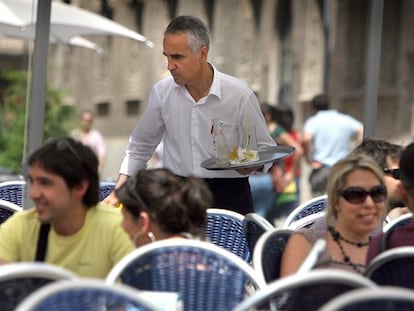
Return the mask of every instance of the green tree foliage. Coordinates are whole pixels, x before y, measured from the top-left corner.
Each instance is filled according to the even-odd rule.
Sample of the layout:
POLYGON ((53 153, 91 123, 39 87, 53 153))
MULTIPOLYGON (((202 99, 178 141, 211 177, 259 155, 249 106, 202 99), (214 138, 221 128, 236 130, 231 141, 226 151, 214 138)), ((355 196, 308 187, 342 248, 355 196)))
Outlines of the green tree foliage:
MULTIPOLYGON (((26 105, 27 87, 27 73, 19 71, 9 71, 0 73, 0 81, 2 88, 0 92, 0 167, 11 169, 16 173, 21 171, 21 167, 23 156, 26 105)), ((72 107, 64 105, 62 101, 62 94, 55 89, 48 87, 47 94, 46 109, 44 129, 44 141, 49 137, 60 137, 67 136, 70 130, 73 126, 73 118, 74 110, 72 107)))

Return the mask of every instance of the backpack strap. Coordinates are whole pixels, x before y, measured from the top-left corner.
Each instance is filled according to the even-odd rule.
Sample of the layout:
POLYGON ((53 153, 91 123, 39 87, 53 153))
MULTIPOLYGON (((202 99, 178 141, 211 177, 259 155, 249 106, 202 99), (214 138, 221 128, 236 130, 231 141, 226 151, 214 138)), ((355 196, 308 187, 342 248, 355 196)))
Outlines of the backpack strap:
POLYGON ((43 262, 44 261, 47 249, 48 241, 48 235, 50 228, 50 224, 46 223, 47 224, 42 223, 40 228, 38 240, 37 245, 35 261, 43 262))

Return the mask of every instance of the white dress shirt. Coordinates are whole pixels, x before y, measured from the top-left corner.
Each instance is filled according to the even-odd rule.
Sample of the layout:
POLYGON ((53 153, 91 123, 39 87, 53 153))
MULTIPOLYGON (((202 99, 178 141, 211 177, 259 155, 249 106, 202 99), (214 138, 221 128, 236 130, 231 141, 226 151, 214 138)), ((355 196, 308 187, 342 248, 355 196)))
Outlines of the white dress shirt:
MULTIPOLYGON (((199 165, 214 154, 213 139, 211 133, 212 120, 216 118, 234 124, 242 124, 246 114, 249 120, 250 127, 256 129, 257 144, 260 150, 269 146, 276 146, 275 142, 269 133, 256 96, 246 83, 236 78, 220 72, 214 68, 214 79, 208 94, 197 102, 193 99, 185 87, 176 84, 172 77, 165 78, 154 85, 148 100, 148 104, 141 119, 131 134, 124 159, 119 173, 131 176, 138 170, 145 168, 157 145, 163 139, 164 146, 163 159, 163 166, 180 176, 196 176, 204 178, 223 178, 246 177, 233 170, 210 171, 203 168, 199 165)), ((272 165, 266 165, 266 170, 272 165)))

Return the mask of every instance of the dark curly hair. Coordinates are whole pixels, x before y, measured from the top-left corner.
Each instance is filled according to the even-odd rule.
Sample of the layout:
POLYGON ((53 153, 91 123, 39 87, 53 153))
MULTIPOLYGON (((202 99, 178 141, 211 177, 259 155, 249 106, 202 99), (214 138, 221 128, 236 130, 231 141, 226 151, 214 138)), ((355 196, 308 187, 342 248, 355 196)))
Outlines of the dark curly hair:
POLYGON ((174 174, 167 169, 162 168, 158 169, 140 170, 124 184, 119 188, 115 190, 116 195, 122 204, 134 217, 138 218, 142 211, 148 212, 152 219, 159 227, 162 231, 172 234, 178 234, 186 232, 201 238, 205 238, 206 214, 206 209, 212 206, 212 195, 208 187, 202 179, 195 177, 181 177, 174 174))

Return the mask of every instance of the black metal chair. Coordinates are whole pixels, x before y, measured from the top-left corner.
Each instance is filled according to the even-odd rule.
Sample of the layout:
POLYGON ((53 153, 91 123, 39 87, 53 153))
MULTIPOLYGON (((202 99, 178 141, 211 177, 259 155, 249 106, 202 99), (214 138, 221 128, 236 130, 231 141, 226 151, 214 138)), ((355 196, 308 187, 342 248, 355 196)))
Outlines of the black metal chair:
POLYGON ((382 286, 377 288, 361 288, 350 291, 340 295, 334 298, 321 307, 319 311, 385 311, 410 311, 414 310, 414 291, 412 290, 401 288, 382 286))
POLYGON ((53 282, 64 279, 69 280, 73 280, 77 278, 77 276, 71 272, 60 267, 45 263, 11 263, 0 266, 0 310, 5 311, 11 311, 28 295, 41 287, 53 282))
POLYGON ((396 286, 414 289, 414 271, 412 267, 414 260, 414 246, 404 246, 390 249, 383 252, 376 256, 369 264, 366 269, 365 275, 377 284, 384 286, 396 286))
POLYGON ((264 284, 250 265, 238 256, 226 250, 211 243, 202 241, 181 239, 170 239, 156 242, 140 247, 122 259, 109 273, 106 280, 107 284, 116 284, 120 282, 142 290, 159 291, 169 291, 179 293, 184 303, 184 310, 190 310, 194 311, 201 310, 205 311, 214 310, 230 310, 248 294, 247 288, 251 287, 257 289, 262 288, 264 284))
POLYGON ((265 218, 258 214, 254 213, 249 213, 244 216, 243 221, 243 226, 244 234, 246 238, 250 253, 253 254, 254 248, 257 242, 261 235, 270 230, 274 229, 274 226, 265 218))
POLYGON ((317 220, 318 222, 326 218, 326 213, 325 211, 322 211, 311 214, 291 223, 287 229, 296 230, 303 228, 308 228, 312 226, 317 220))
POLYGON ((314 198, 300 205, 291 212, 286 219, 283 225, 283 228, 289 228, 289 227, 292 223, 297 221, 305 217, 319 212, 324 211, 327 205, 327 196, 326 194, 314 198))
POLYGON ((93 279, 81 279, 76 281, 61 281, 50 284, 34 292, 25 299, 17 306, 16 311, 64 311, 81 310, 85 311, 108 310, 129 310, 152 311, 162 310, 141 296, 140 292, 133 288, 120 284, 110 286, 99 280, 93 279))
POLYGON ((0 182, 0 199, 13 203, 21 207, 23 207, 23 199, 25 183, 27 183, 23 180, 14 180, 10 181, 0 182))
POLYGON ((294 274, 273 282, 244 300, 233 309, 233 311, 263 310, 292 311, 316 311, 324 304, 331 299, 343 293, 357 288, 366 287, 372 288, 376 286, 373 282, 359 274, 342 270, 330 268, 332 269, 316 269, 303 274, 294 274))
POLYGON ((280 266, 282 257, 286 244, 290 237, 294 232, 293 230, 276 228, 266 232, 258 239, 254 250, 252 263, 254 268, 267 284, 280 278, 280 266))
POLYGON ((413 217, 412 213, 407 213, 393 220, 387 224, 383 227, 383 234, 381 238, 380 245, 380 251, 384 251, 388 249, 388 242, 390 234, 397 228, 404 226, 410 222, 413 218, 413 217))
MULTIPOLYGON (((23 202, 24 190, 26 182, 23 180, 14 180, 12 181, 6 181, 0 183, 0 199, 2 199, 13 203, 23 208, 23 202)), ((108 181, 104 181, 100 183, 99 192, 99 197, 101 201, 109 195, 112 191, 115 185, 115 182, 108 181)))
POLYGON ((6 220, 17 211, 21 211, 22 209, 21 207, 15 204, 5 200, 0 199, 0 224, 4 222, 6 220))
POLYGON ((250 251, 243 227, 243 223, 244 215, 238 213, 233 211, 223 209, 209 208, 207 211, 207 218, 206 235, 212 243, 224 248, 237 255, 247 262, 250 262, 252 255, 250 251))
POLYGON ((102 181, 101 183, 100 181, 99 193, 99 197, 100 201, 104 200, 113 190, 115 186, 115 182, 107 181, 102 181))

